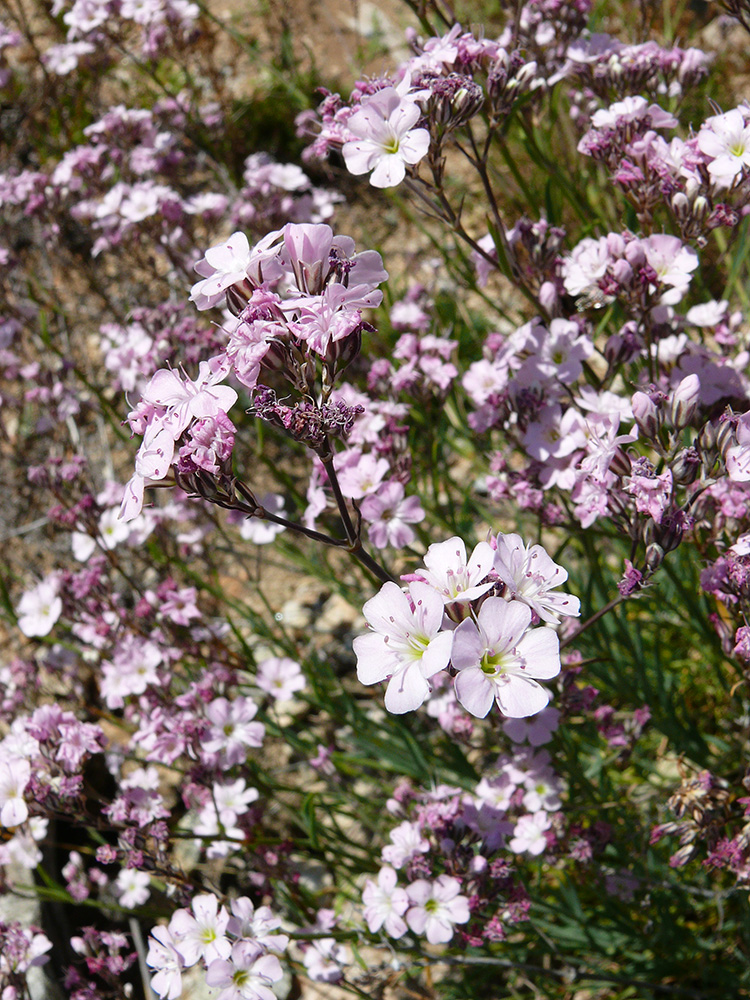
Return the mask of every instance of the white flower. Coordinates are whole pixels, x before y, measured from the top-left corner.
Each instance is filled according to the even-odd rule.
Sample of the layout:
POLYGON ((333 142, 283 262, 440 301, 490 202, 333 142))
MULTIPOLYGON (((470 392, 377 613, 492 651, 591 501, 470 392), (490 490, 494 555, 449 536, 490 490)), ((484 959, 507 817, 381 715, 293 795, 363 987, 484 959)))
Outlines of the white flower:
POLYGON ((134 869, 122 869, 116 880, 116 886, 120 894, 119 899, 120 905, 126 908, 133 908, 141 905, 146 902, 150 895, 150 877, 147 873, 138 871, 134 869))
POLYGON ((23 594, 17 608, 18 620, 18 626, 26 637, 40 637, 48 634, 62 613, 62 601, 58 595, 58 582, 55 576, 50 575, 33 588, 23 594))

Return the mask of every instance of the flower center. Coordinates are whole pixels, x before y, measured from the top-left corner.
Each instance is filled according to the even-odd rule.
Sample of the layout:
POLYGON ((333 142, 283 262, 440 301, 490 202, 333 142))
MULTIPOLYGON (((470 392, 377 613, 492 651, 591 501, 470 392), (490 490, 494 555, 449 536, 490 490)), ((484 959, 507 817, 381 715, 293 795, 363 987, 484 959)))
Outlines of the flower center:
POLYGON ((484 674, 491 676, 496 676, 504 671, 507 661, 507 655, 503 652, 495 652, 487 650, 484 654, 480 662, 480 666, 484 674))

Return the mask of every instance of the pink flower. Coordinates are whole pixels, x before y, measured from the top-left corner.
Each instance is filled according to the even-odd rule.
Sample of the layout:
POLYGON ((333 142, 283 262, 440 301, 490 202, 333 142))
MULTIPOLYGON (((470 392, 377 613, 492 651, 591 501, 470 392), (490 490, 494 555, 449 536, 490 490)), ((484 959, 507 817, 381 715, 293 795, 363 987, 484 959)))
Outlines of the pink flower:
POLYGON ((368 878, 363 892, 364 916, 370 931, 376 933, 382 926, 391 938, 400 938, 407 930, 407 926, 403 919, 403 915, 409 907, 409 899, 406 890, 397 886, 397 876, 395 870, 385 865, 379 872, 377 885, 368 878))
POLYGON ((375 187, 384 188, 396 186, 405 178, 406 166, 418 163, 427 153, 430 141, 429 132, 423 128, 414 128, 422 113, 415 101, 403 95, 405 81, 408 88, 408 78, 397 88, 387 87, 364 99, 359 109, 347 120, 346 127, 355 138, 344 144, 342 151, 347 169, 355 175, 372 171, 370 182, 375 187))
POLYGON ((545 622, 556 623, 560 616, 580 616, 580 600, 570 594, 551 592, 567 580, 568 574, 564 568, 554 562, 544 548, 538 544, 527 546, 518 534, 497 535, 494 568, 500 579, 506 585, 510 597, 526 604, 545 622))
POLYGON ((692 273, 698 266, 698 256, 693 249, 685 245, 678 237, 665 234, 655 234, 639 241, 648 263, 654 270, 660 283, 669 286, 673 290, 662 293, 660 303, 673 305, 680 301, 688 289, 692 273))
POLYGON ((697 137, 698 148, 711 159, 708 165, 708 170, 717 185, 721 187, 731 187, 739 175, 750 166, 750 125, 746 124, 743 113, 738 107, 724 114, 709 118, 703 123, 697 137))
POLYGON ((508 719, 503 726, 504 732, 516 743, 521 743, 526 740, 534 747, 541 746, 549 742, 558 726, 560 715, 560 711, 552 707, 548 707, 533 718, 508 719))
POLYGON ((28 760, 21 758, 7 758, 0 761, 0 825, 7 828, 12 828, 24 822, 28 816, 28 808, 23 796, 31 775, 31 768, 28 760))
POLYGON ((478 543, 467 562, 465 543, 456 535, 446 541, 430 545, 424 559, 425 570, 414 574, 441 594, 444 604, 456 602, 469 602, 487 592, 493 585, 491 581, 483 582, 491 569, 494 556, 491 546, 485 542, 478 543))
POLYGON ((59 583, 55 576, 49 575, 36 586, 23 594, 17 607, 18 625, 23 634, 29 637, 37 637, 47 635, 61 615, 63 606, 61 599, 58 595, 59 583))
POLYGON ((372 493, 364 498, 360 507, 363 518, 368 522, 368 535, 373 545, 380 550, 390 545, 395 548, 402 548, 413 543, 416 537, 414 530, 408 525, 421 522, 426 515, 417 496, 411 496, 405 499, 403 486, 398 480, 390 480, 380 485, 376 493, 372 493))
POLYGON ((390 832, 391 844, 384 846, 381 853, 383 860, 397 869, 401 868, 417 854, 422 853, 427 853, 429 849, 429 841, 424 837, 418 824, 407 821, 404 821, 390 832))
POLYGON ((182 981, 181 974, 184 964, 182 957, 178 952, 174 941, 167 927, 157 925, 151 933, 146 961, 149 966, 157 970, 151 981, 152 989, 164 1000, 175 1000, 182 995, 182 981))
POLYGON ((429 678, 446 667, 450 657, 452 633, 441 631, 443 618, 443 601, 432 587, 419 582, 410 584, 408 596, 395 583, 387 582, 379 593, 364 605, 363 613, 373 632, 355 638, 353 646, 357 659, 357 675, 361 683, 368 685, 388 679, 385 701, 385 709, 396 714, 414 710, 422 704, 430 692, 429 678))
POLYGON ((626 478, 624 490, 635 498, 636 510, 641 513, 649 514, 657 524, 661 523, 664 514, 670 506, 673 488, 673 479, 671 470, 667 469, 664 473, 657 476, 649 469, 645 467, 640 468, 634 463, 632 476, 626 478))
POLYGON ((544 834, 551 826, 551 820, 544 810, 539 810, 533 814, 522 816, 514 828, 513 836, 508 845, 511 850, 517 853, 528 853, 534 855, 539 855, 547 849, 547 839, 544 834))
POLYGON ((274 956, 265 954, 259 946, 251 942, 241 941, 234 944, 231 950, 231 960, 217 959, 210 962, 206 974, 206 985, 214 987, 221 987, 221 992, 216 996, 216 1000, 276 1000, 271 984, 281 979, 283 974, 279 960, 274 956))
POLYGON ((195 270, 204 278, 192 286, 190 300, 195 302, 199 310, 207 309, 223 301, 226 289, 236 283, 240 283, 246 278, 251 254, 249 243, 245 233, 235 232, 226 242, 213 247, 206 251, 205 255, 195 266, 195 270))
POLYGON ((288 657, 271 657, 260 662, 257 668, 256 682, 259 687, 277 700, 287 700, 293 697, 294 693, 304 688, 306 684, 300 664, 288 657))
POLYGON ((504 715, 515 718, 532 715, 546 707, 550 695, 534 678, 549 679, 560 673, 559 641, 555 632, 544 627, 528 632, 531 619, 531 608, 518 601, 507 602, 499 598, 487 598, 481 607, 477 621, 466 619, 453 632, 452 664, 459 672, 455 680, 456 696, 463 707, 477 717, 486 717, 495 701, 504 715))
POLYGON ((192 966, 202 958, 207 964, 216 959, 228 959, 232 947, 226 936, 226 932, 229 916, 224 907, 219 907, 217 897, 209 893, 194 896, 191 906, 192 913, 186 909, 179 909, 173 914, 169 924, 169 929, 176 947, 186 966, 192 966))
POLYGON ((138 871, 134 869, 122 869, 119 873, 115 883, 117 889, 119 893, 118 903, 125 908, 133 908, 144 904, 150 896, 150 877, 147 873, 138 871))
POLYGON ((232 702, 222 697, 213 700, 206 708, 206 716, 212 724, 206 738, 202 744, 202 749, 208 753, 223 753, 225 767, 245 762, 248 747, 261 748, 266 729, 262 723, 252 721, 257 713, 258 707, 251 698, 236 696, 232 702))
POLYGON ((424 934, 430 944, 448 943, 454 935, 454 924, 467 922, 470 916, 468 900, 465 896, 459 895, 461 886, 458 879, 442 874, 432 883, 423 879, 417 880, 408 886, 407 893, 412 904, 406 915, 406 921, 410 929, 417 934, 424 934))
POLYGON ((142 510, 144 487, 147 479, 158 481, 166 477, 173 461, 175 443, 193 420, 225 414, 237 400, 237 392, 229 386, 220 385, 230 370, 225 357, 219 356, 200 363, 198 379, 181 378, 173 369, 161 369, 155 373, 143 394, 143 402, 151 409, 142 444, 136 457, 135 474, 126 486, 120 513, 122 520, 133 520, 142 510))
POLYGON ((228 924, 228 932, 238 938, 256 942, 264 948, 282 951, 288 946, 289 940, 288 935, 281 933, 273 933, 280 927, 281 919, 274 915, 268 906, 262 906, 256 909, 250 899, 246 897, 239 897, 231 901, 230 906, 232 914, 228 924))

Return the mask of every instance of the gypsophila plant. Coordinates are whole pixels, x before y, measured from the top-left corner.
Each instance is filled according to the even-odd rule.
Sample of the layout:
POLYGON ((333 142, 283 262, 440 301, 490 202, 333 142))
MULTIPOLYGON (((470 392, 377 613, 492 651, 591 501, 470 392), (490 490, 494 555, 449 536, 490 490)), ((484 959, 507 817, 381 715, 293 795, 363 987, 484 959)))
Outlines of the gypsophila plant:
POLYGON ((750 407, 747 246, 750 205, 750 107, 742 96, 749 19, 744 3, 707 4, 700 26, 690 10, 555 0, 454 11, 441 0, 407 4, 363 40, 332 11, 292 4, 284 17, 172 0, 9 0, 0 13, 0 452, 3 464, 0 704, 0 1000, 275 999, 321 995, 470 1000, 492 997, 612 1000, 750 996, 750 846, 750 407))

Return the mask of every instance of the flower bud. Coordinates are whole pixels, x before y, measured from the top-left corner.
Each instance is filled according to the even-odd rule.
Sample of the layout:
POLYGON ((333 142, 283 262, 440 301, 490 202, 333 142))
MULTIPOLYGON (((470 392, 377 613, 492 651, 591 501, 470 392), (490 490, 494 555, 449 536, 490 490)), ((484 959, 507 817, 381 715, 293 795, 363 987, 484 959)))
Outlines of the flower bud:
POLYGON ((696 448, 691 446, 680 451, 676 456, 671 466, 671 469, 674 481, 682 485, 691 485, 697 478, 700 473, 702 464, 700 456, 696 448))
POLYGON ((338 374, 348 366, 360 352, 362 340, 362 323, 350 333, 339 341, 331 341, 326 350, 325 357, 326 364, 338 374))
POLYGON ((697 219, 704 219, 707 217, 709 210, 709 203, 705 196, 699 195, 694 200, 692 208, 692 214, 697 219))
POLYGON ((687 217, 690 211, 690 207, 688 199, 684 193, 678 191, 672 196, 671 203, 672 210, 678 219, 683 219, 687 217))
POLYGON ((610 471, 616 475, 622 477, 630 475, 632 470, 631 462, 626 452, 621 448, 617 448, 610 462, 610 471))
POLYGON ((730 448, 736 446, 737 442, 735 426, 734 420, 726 418, 720 419, 716 433, 716 445, 722 457, 725 458, 727 453, 730 448))
POLYGON ((677 511, 670 515, 664 517, 661 524, 657 526, 655 535, 657 543, 663 554, 665 554, 677 548, 681 542, 684 534, 683 522, 683 516, 681 511, 677 511))
POLYGON ((245 278, 242 282, 238 282, 226 288, 225 292, 227 308, 233 315, 238 316, 246 307, 252 296, 253 291, 252 284, 245 278))
POLYGON ((630 263, 626 259, 621 259, 614 262, 611 269, 611 273, 614 280, 621 286, 626 287, 631 284, 633 277, 633 269, 630 263))
POLYGON ((646 393, 638 391, 631 397, 631 404, 635 420, 639 428, 647 439, 654 440, 658 434, 660 423, 659 411, 654 403, 646 393))
POLYGON ((665 553, 661 546, 655 543, 650 543, 646 549, 645 564, 648 570, 652 573, 658 569, 664 558, 665 553))
POLYGON ((559 305, 559 297, 554 282, 546 281, 541 284, 538 294, 539 303, 546 311, 549 315, 554 315, 559 305))
POLYGON ((646 263, 646 259, 645 252, 639 241, 633 240, 626 245, 625 252, 625 258, 634 269, 641 267, 646 263))
POLYGON ((672 425, 676 430, 681 430, 690 424, 696 412, 700 397, 700 380, 696 374, 691 374, 683 378, 673 393, 670 406, 670 417, 672 425))

